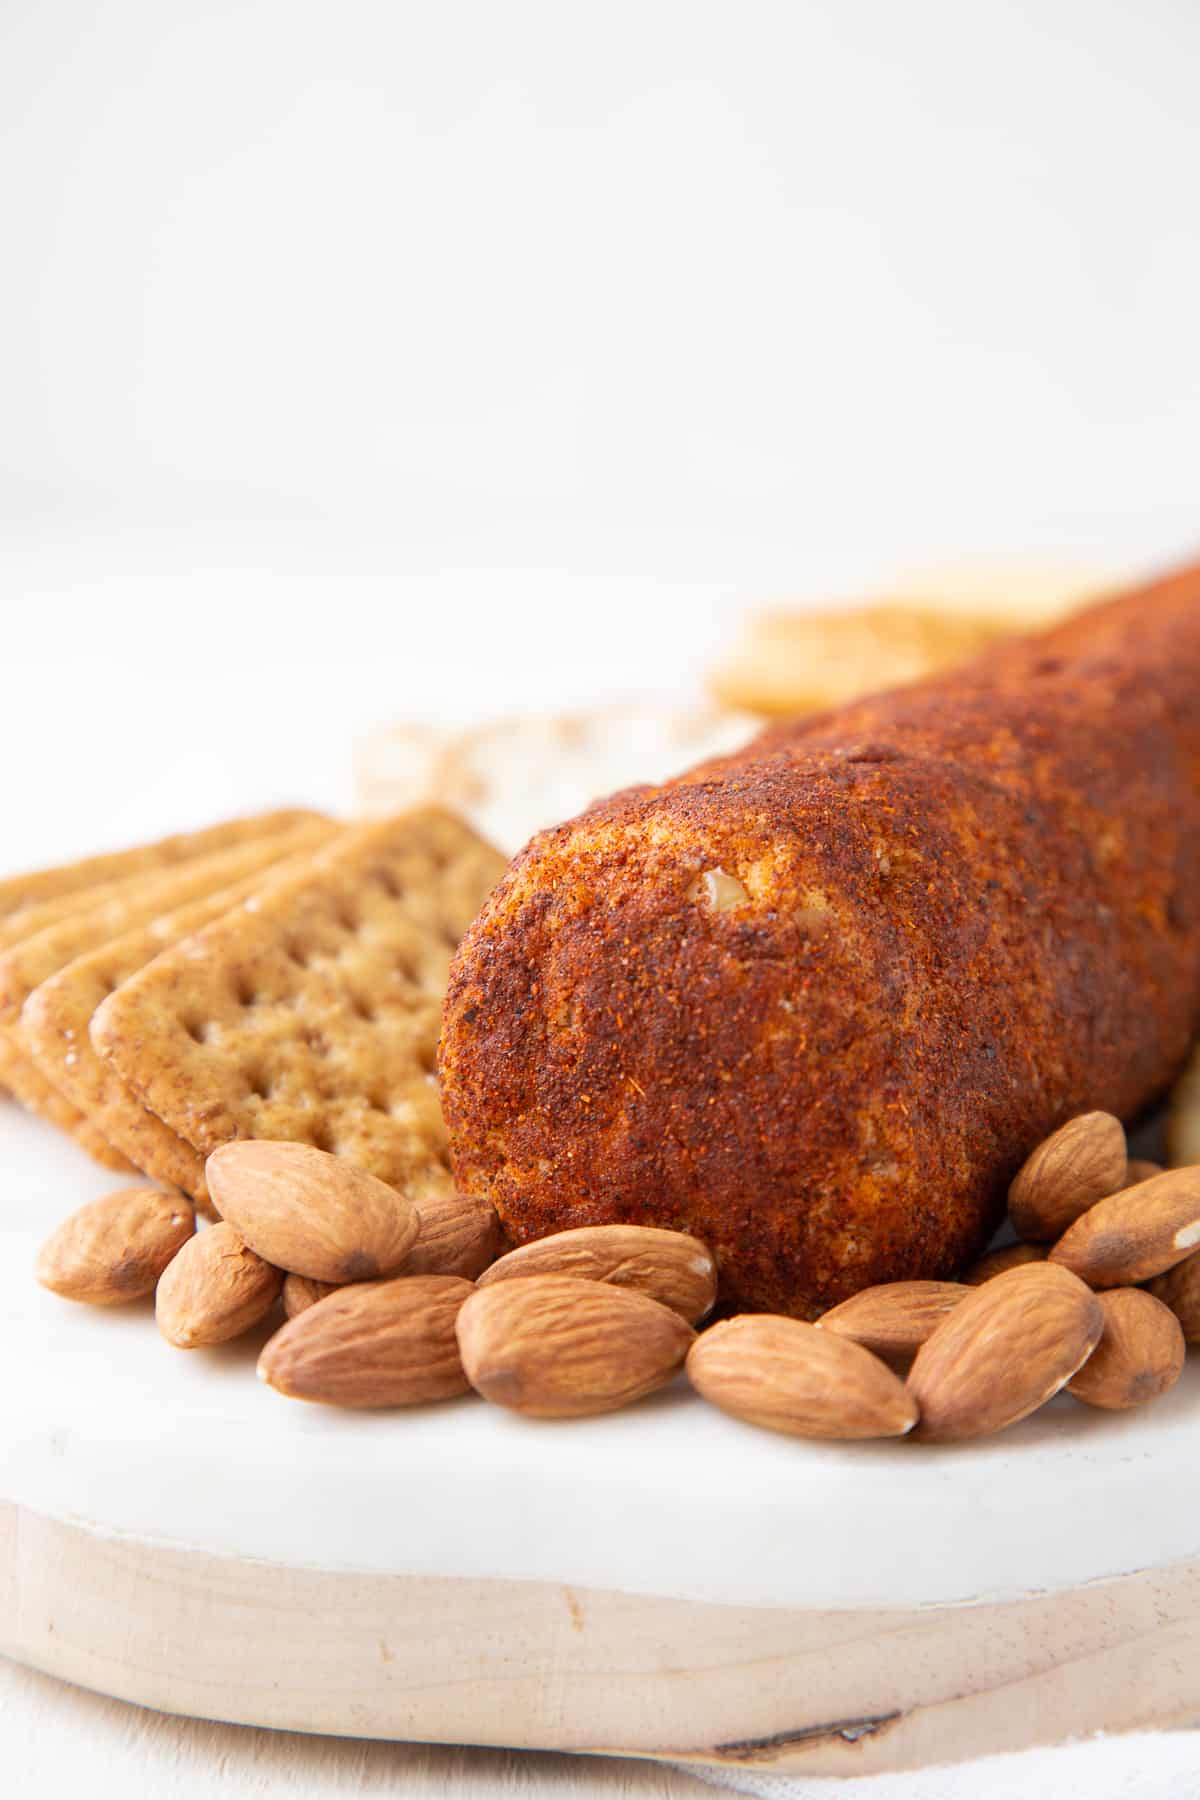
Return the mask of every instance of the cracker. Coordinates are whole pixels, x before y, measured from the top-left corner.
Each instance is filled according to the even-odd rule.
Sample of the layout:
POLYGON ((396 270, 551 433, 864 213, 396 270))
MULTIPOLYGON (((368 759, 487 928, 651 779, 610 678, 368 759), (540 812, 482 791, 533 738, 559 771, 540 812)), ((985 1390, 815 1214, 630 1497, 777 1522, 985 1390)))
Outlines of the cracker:
POLYGON ((103 1136, 102 1132, 51 1084, 37 1067, 18 1051, 9 1034, 0 1034, 0 1081, 30 1110, 67 1133, 95 1160, 107 1168, 124 1173, 138 1173, 136 1166, 103 1136))
MULTIPOLYGON (((14 1037, 38 1073, 80 1121, 71 1130, 80 1142, 88 1135, 112 1147, 124 1166, 133 1166, 160 1182, 182 1188, 203 1203, 206 1199, 202 1158, 141 1103, 117 1074, 92 1048, 88 1029, 95 1010, 119 985, 169 947, 217 918, 262 886, 260 875, 159 917, 149 925, 132 930, 75 959, 35 989, 24 1006, 14 1037)), ((51 1117, 45 1104, 33 1108, 51 1117)))
POLYGON ((132 877, 100 900, 0 951, 0 1027, 14 1025, 29 994, 42 982, 87 951, 192 900, 207 897, 298 852, 322 847, 337 829, 330 820, 312 819, 281 833, 187 863, 183 867, 132 877))
MULTIPOLYGON (((144 1106, 111 1065, 95 1052, 88 1033, 92 1016, 108 995, 162 952, 224 914, 263 885, 262 873, 166 914, 79 957, 34 990, 25 1005, 14 1037, 40 1073, 83 1117, 85 1127, 124 1155, 138 1169, 165 1184, 179 1186, 205 1204, 203 1162, 197 1152, 144 1106)), ((286 869, 299 872, 305 864, 292 858, 286 869)))
POLYGON ((204 1157, 230 1139, 252 1137, 306 1142, 339 1153, 420 1201, 421 1195, 453 1193, 446 1136, 436 1089, 435 1065, 444 990, 451 954, 505 864, 502 857, 454 816, 430 808, 348 832, 299 875, 287 874, 133 976, 100 1006, 92 1019, 91 1042, 149 1109, 204 1157))
POLYGON ((799 716, 841 705, 863 694, 914 681, 972 657, 1000 638, 1020 629, 1021 621, 1006 615, 961 614, 921 604, 896 601, 839 612, 769 612, 750 619, 743 627, 741 640, 709 674, 709 688, 720 702, 771 717, 799 716))
MULTIPOLYGON (((282 809, 227 821, 193 832, 164 838, 153 843, 11 877, 0 881, 0 920, 19 911, 61 900, 67 901, 84 890, 211 855, 278 833, 315 816, 304 809, 282 809)), ((47 917, 42 924, 55 922, 47 917)))
POLYGON ((257 841, 248 841, 209 857, 193 860, 179 867, 143 874, 92 892, 107 895, 100 903, 76 912, 0 953, 0 1078, 27 1107, 92 1146, 97 1132, 94 1124, 85 1130, 83 1114, 46 1081, 44 1073, 31 1064, 19 1034, 19 1017, 24 1004, 36 987, 76 958, 133 926, 149 922, 169 908, 215 893, 250 875, 259 875, 286 856, 325 844, 337 828, 332 822, 310 814, 300 822, 257 841))

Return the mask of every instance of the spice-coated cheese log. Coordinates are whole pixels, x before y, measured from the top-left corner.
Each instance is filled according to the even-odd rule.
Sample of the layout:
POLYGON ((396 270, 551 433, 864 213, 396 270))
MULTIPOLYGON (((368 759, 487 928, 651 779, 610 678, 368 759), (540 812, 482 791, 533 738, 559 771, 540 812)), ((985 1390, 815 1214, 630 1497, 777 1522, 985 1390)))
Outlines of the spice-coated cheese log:
POLYGON ((491 1196, 516 1242, 577 1225, 624 1220, 689 1230, 714 1247, 728 1303, 811 1316, 872 1282, 948 1275, 981 1248, 998 1218, 1009 1179, 1033 1146, 1068 1116, 1097 1107, 1131 1118, 1162 1092, 1182 1063, 1200 1019, 1200 566, 992 652, 964 670, 766 733, 747 749, 658 788, 632 789, 535 838, 498 886, 458 952, 447 997, 440 1074, 460 1188, 491 1196))

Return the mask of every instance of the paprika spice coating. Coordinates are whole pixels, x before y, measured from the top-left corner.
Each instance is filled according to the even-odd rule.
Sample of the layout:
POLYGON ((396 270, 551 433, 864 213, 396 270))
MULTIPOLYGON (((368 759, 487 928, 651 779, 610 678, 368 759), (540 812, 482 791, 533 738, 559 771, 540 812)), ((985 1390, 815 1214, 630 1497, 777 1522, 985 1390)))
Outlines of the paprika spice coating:
POLYGON ((951 1275, 983 1248, 1001 1213, 1008 1181, 1034 1146, 1071 1115, 1101 1107, 1129 1120, 1160 1096, 1182 1064, 1200 1020, 1200 566, 997 649, 955 673, 767 731, 746 749, 661 786, 630 789, 535 837, 492 894, 456 956, 447 997, 439 1068, 459 1188, 492 1199, 516 1243, 570 1227, 620 1221, 692 1231, 715 1250, 726 1304, 810 1317, 874 1282, 951 1275))

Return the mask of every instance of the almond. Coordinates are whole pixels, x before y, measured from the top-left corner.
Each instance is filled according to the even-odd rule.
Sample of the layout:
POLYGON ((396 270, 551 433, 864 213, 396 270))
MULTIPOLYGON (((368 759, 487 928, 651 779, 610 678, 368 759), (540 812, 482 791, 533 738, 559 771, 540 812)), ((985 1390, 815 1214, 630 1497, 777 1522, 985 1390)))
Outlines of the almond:
POLYGON ((1162 1275, 1149 1282, 1147 1291, 1169 1307, 1181 1324, 1187 1343, 1200 1343, 1200 1250, 1189 1256, 1162 1275))
POLYGON ((498 1215, 489 1201, 451 1193, 447 1195, 422 1196, 419 1207, 420 1223, 419 1233, 401 1268, 404 1275, 431 1274, 457 1275, 472 1281, 492 1264, 503 1248, 503 1236, 498 1215))
POLYGON ((715 1325, 699 1337, 688 1356, 687 1373, 694 1387, 712 1404, 740 1419, 786 1434, 810 1438, 855 1439, 902 1436, 913 1428, 919 1413, 912 1397, 898 1377, 870 1352, 851 1339, 819 1326, 776 1315, 746 1314, 715 1325))
POLYGON ((695 1334, 677 1312, 634 1290, 599 1281, 555 1275, 539 1275, 478 1288, 462 1308, 457 1327, 464 1368, 472 1385, 491 1402, 537 1418, 568 1418, 610 1412, 639 1399, 670 1381, 681 1367, 695 1334))
POLYGON ((1120 1190, 1126 1184, 1127 1148, 1123 1126, 1112 1114, 1096 1111, 1072 1119, 1036 1148, 1010 1185, 1008 1204, 1013 1227, 1021 1238, 1037 1242, 1051 1242, 1094 1203, 1120 1190))
POLYGON ((206 1163, 207 1189, 217 1210, 247 1245, 272 1264, 310 1279, 339 1284, 390 1276, 401 1266, 419 1235, 418 1211, 395 1190, 342 1158, 300 1143, 240 1139, 212 1152, 206 1163))
POLYGON ((1103 1288, 1136 1284, 1165 1272, 1200 1247, 1200 1168, 1172 1170, 1097 1203, 1068 1229, 1050 1251, 1050 1261, 1073 1271, 1093 1287, 1103 1288))
POLYGON ((1186 1345, 1180 1323, 1171 1310, 1151 1294, 1137 1288, 1121 1288, 1102 1293, 1098 1298, 1104 1317, 1104 1333, 1092 1354, 1067 1385, 1070 1393, 1090 1406, 1108 1410, 1124 1410, 1140 1406, 1169 1390, 1178 1381, 1185 1363, 1186 1345))
POLYGON ((282 1299, 286 1318, 291 1319, 337 1290, 336 1284, 314 1281, 307 1277, 290 1273, 285 1276, 282 1288, 282 1299))
POLYGON ((499 1258, 478 1280, 481 1287, 516 1277, 550 1274, 600 1281, 641 1292, 669 1307, 693 1324, 709 1311, 716 1297, 717 1269, 712 1253, 697 1239, 685 1233, 626 1224, 614 1224, 566 1230, 522 1246, 499 1258))
POLYGON ((98 1305, 120 1304, 152 1294, 163 1270, 195 1231, 195 1211, 181 1196, 144 1186, 119 1190, 76 1210, 47 1238, 36 1259, 35 1274, 40 1283, 61 1296, 98 1305))
POLYGON ((343 1286, 290 1320, 269 1341, 259 1356, 259 1378, 289 1397, 353 1408, 399 1407, 447 1399, 468 1392, 455 1334, 455 1320, 464 1301, 475 1291, 462 1277, 427 1275, 343 1286))
POLYGON ((888 1361, 912 1357, 940 1323, 971 1290, 967 1285, 951 1282, 912 1280, 885 1284, 866 1289, 832 1308, 819 1319, 820 1327, 839 1333, 888 1361))
POLYGON ((1012 1268, 1046 1260, 1049 1253, 1048 1246, 1020 1243, 1016 1243, 996 1250, 986 1255, 968 1269, 960 1278, 964 1284, 977 1286, 1012 1268))
POLYGON ((1013 1268, 978 1287, 951 1312, 916 1355, 908 1384, 922 1411, 916 1435, 927 1442, 953 1442, 995 1433, 1029 1415, 1063 1387, 1091 1354, 1103 1330, 1103 1316, 1097 1296, 1067 1270, 1049 1261, 1013 1268))
POLYGON ((1164 1166, 1156 1162, 1142 1159, 1129 1159, 1125 1183, 1126 1187, 1137 1185, 1164 1172, 1164 1166))
POLYGON ((264 1318, 279 1296, 283 1274, 245 1246, 231 1225, 219 1222, 191 1238, 177 1254, 158 1282, 155 1315, 162 1335, 177 1348, 189 1349, 216 1345, 237 1337, 264 1318))

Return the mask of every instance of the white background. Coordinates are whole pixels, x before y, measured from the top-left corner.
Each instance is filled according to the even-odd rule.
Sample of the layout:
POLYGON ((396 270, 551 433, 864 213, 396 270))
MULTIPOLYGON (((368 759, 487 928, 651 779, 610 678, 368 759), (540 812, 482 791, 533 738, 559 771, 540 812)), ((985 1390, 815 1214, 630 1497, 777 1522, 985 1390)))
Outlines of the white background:
POLYGON ((276 0, 2 0, 0 24, 0 564, 5 678, 0 735, 11 863, 276 797, 345 798, 351 735, 403 711, 476 713, 601 691, 676 690, 693 680, 738 607, 777 594, 853 596, 911 566, 1001 553, 1122 569, 1172 560, 1195 544, 1200 399, 1197 74, 1200 10, 1188 0, 911 0, 574 4, 276 0))
MULTIPOLYGON (((1199 8, 1190 0, 687 0, 482 0, 0 0, 0 742, 5 868, 283 798, 346 799, 351 739, 376 721, 408 712, 462 717, 594 694, 686 690, 740 608, 770 596, 850 597, 929 563, 1047 558, 1089 571, 1159 565, 1196 548, 1200 465, 1199 8)), ((18 1785, 46 1774, 52 1746, 73 1786, 127 1792, 127 1774, 99 1768, 113 1732, 144 1774, 161 1735, 165 1770, 205 1791, 250 1792, 258 1738, 144 1719, 14 1675, 18 1785)), ((331 1745, 329 1772, 295 1791, 332 1793, 366 1778, 331 1745)), ((404 1792, 450 1791, 446 1760, 427 1776, 388 1768, 404 1792)), ((577 1790, 614 1792, 626 1776, 592 1769, 577 1790)))

